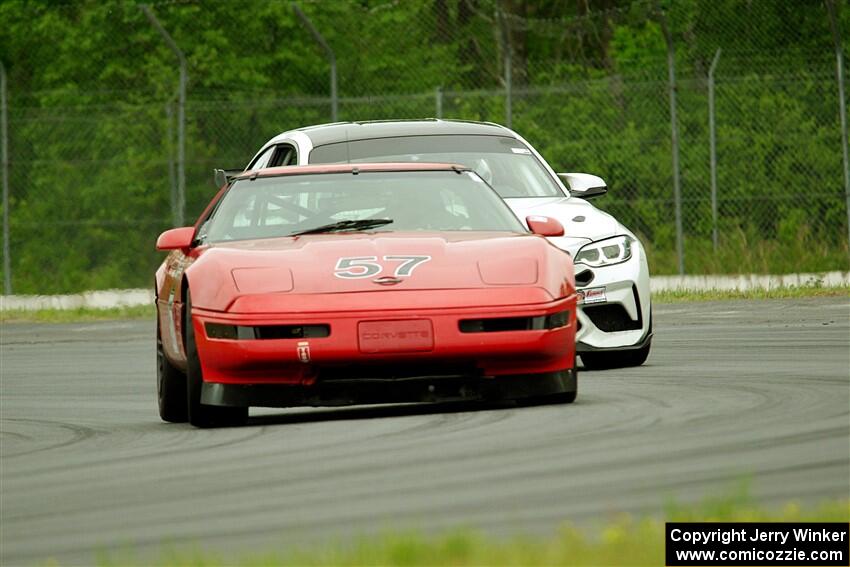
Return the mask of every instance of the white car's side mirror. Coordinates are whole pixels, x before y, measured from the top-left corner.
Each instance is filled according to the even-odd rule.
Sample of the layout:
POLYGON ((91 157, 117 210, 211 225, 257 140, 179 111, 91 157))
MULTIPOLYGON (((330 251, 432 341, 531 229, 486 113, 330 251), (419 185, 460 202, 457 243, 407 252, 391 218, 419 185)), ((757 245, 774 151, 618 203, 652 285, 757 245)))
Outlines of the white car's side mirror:
POLYGON ((214 176, 213 181, 216 188, 220 188, 230 183, 237 176, 244 171, 240 169, 214 169, 214 176))
POLYGON ((571 196, 585 198, 585 199, 598 196, 607 193, 608 188, 604 180, 599 176, 583 173, 558 173, 558 177, 567 184, 571 196))

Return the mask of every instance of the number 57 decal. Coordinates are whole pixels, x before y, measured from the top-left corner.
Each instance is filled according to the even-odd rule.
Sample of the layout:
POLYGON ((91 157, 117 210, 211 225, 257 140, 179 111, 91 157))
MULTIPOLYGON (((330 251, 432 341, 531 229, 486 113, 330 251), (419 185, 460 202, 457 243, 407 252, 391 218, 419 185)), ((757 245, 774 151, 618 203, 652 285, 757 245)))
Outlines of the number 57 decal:
MULTIPOLYGON (((379 275, 385 268, 375 255, 367 257, 344 257, 339 259, 336 265, 334 275, 339 278, 350 279, 366 278, 379 275)), ((393 276, 398 277, 406 277, 411 275, 416 267, 431 260, 431 256, 419 256, 389 255, 382 258, 384 262, 401 262, 396 266, 393 276)))

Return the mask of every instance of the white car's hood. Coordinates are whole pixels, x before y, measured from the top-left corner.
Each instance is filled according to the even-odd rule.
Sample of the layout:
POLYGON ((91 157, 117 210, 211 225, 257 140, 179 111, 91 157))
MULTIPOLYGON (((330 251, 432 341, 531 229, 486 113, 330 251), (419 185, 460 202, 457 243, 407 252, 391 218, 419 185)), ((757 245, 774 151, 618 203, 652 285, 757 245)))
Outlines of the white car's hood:
POLYGON ((612 216, 598 209, 583 199, 572 197, 534 197, 530 198, 508 198, 504 200, 524 223, 527 215, 540 215, 555 218, 564 226, 565 233, 563 237, 549 238, 556 246, 575 255, 581 246, 590 242, 621 234, 632 234, 612 216))

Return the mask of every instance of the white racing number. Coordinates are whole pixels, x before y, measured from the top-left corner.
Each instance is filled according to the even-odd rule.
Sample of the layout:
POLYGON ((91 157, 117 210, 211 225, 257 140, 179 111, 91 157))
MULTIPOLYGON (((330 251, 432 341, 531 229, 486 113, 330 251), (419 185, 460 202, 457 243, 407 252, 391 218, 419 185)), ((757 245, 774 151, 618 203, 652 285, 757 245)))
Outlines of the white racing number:
POLYGON ((335 276, 340 278, 347 279, 365 278, 374 276, 381 272, 382 268, 380 264, 376 263, 377 257, 372 256, 368 257, 349 257, 339 258, 335 270, 335 276))
POLYGON ((411 275, 415 268, 421 264, 430 260, 431 256, 410 256, 394 255, 392 256, 385 256, 382 258, 386 261, 401 261, 395 271, 394 276, 399 277, 406 277, 411 275))
MULTIPOLYGON (((367 257, 347 257, 339 258, 335 268, 334 276, 345 279, 356 279, 373 277, 384 271, 385 266, 381 264, 376 256, 367 257)), ((430 256, 389 255, 382 258, 383 262, 401 262, 396 266, 393 276, 398 277, 409 277, 419 265, 431 260, 430 256)))

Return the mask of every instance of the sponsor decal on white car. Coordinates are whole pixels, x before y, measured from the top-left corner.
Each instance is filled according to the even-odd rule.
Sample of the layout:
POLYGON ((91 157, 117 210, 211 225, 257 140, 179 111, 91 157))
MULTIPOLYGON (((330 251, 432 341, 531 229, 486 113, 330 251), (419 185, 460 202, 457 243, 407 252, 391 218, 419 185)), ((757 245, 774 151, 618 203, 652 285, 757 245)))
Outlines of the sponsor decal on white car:
POLYGON ((602 303, 607 301, 606 294, 606 287, 598 287, 596 288, 592 288, 581 290, 577 290, 578 298, 578 303, 584 305, 596 303, 602 303))

